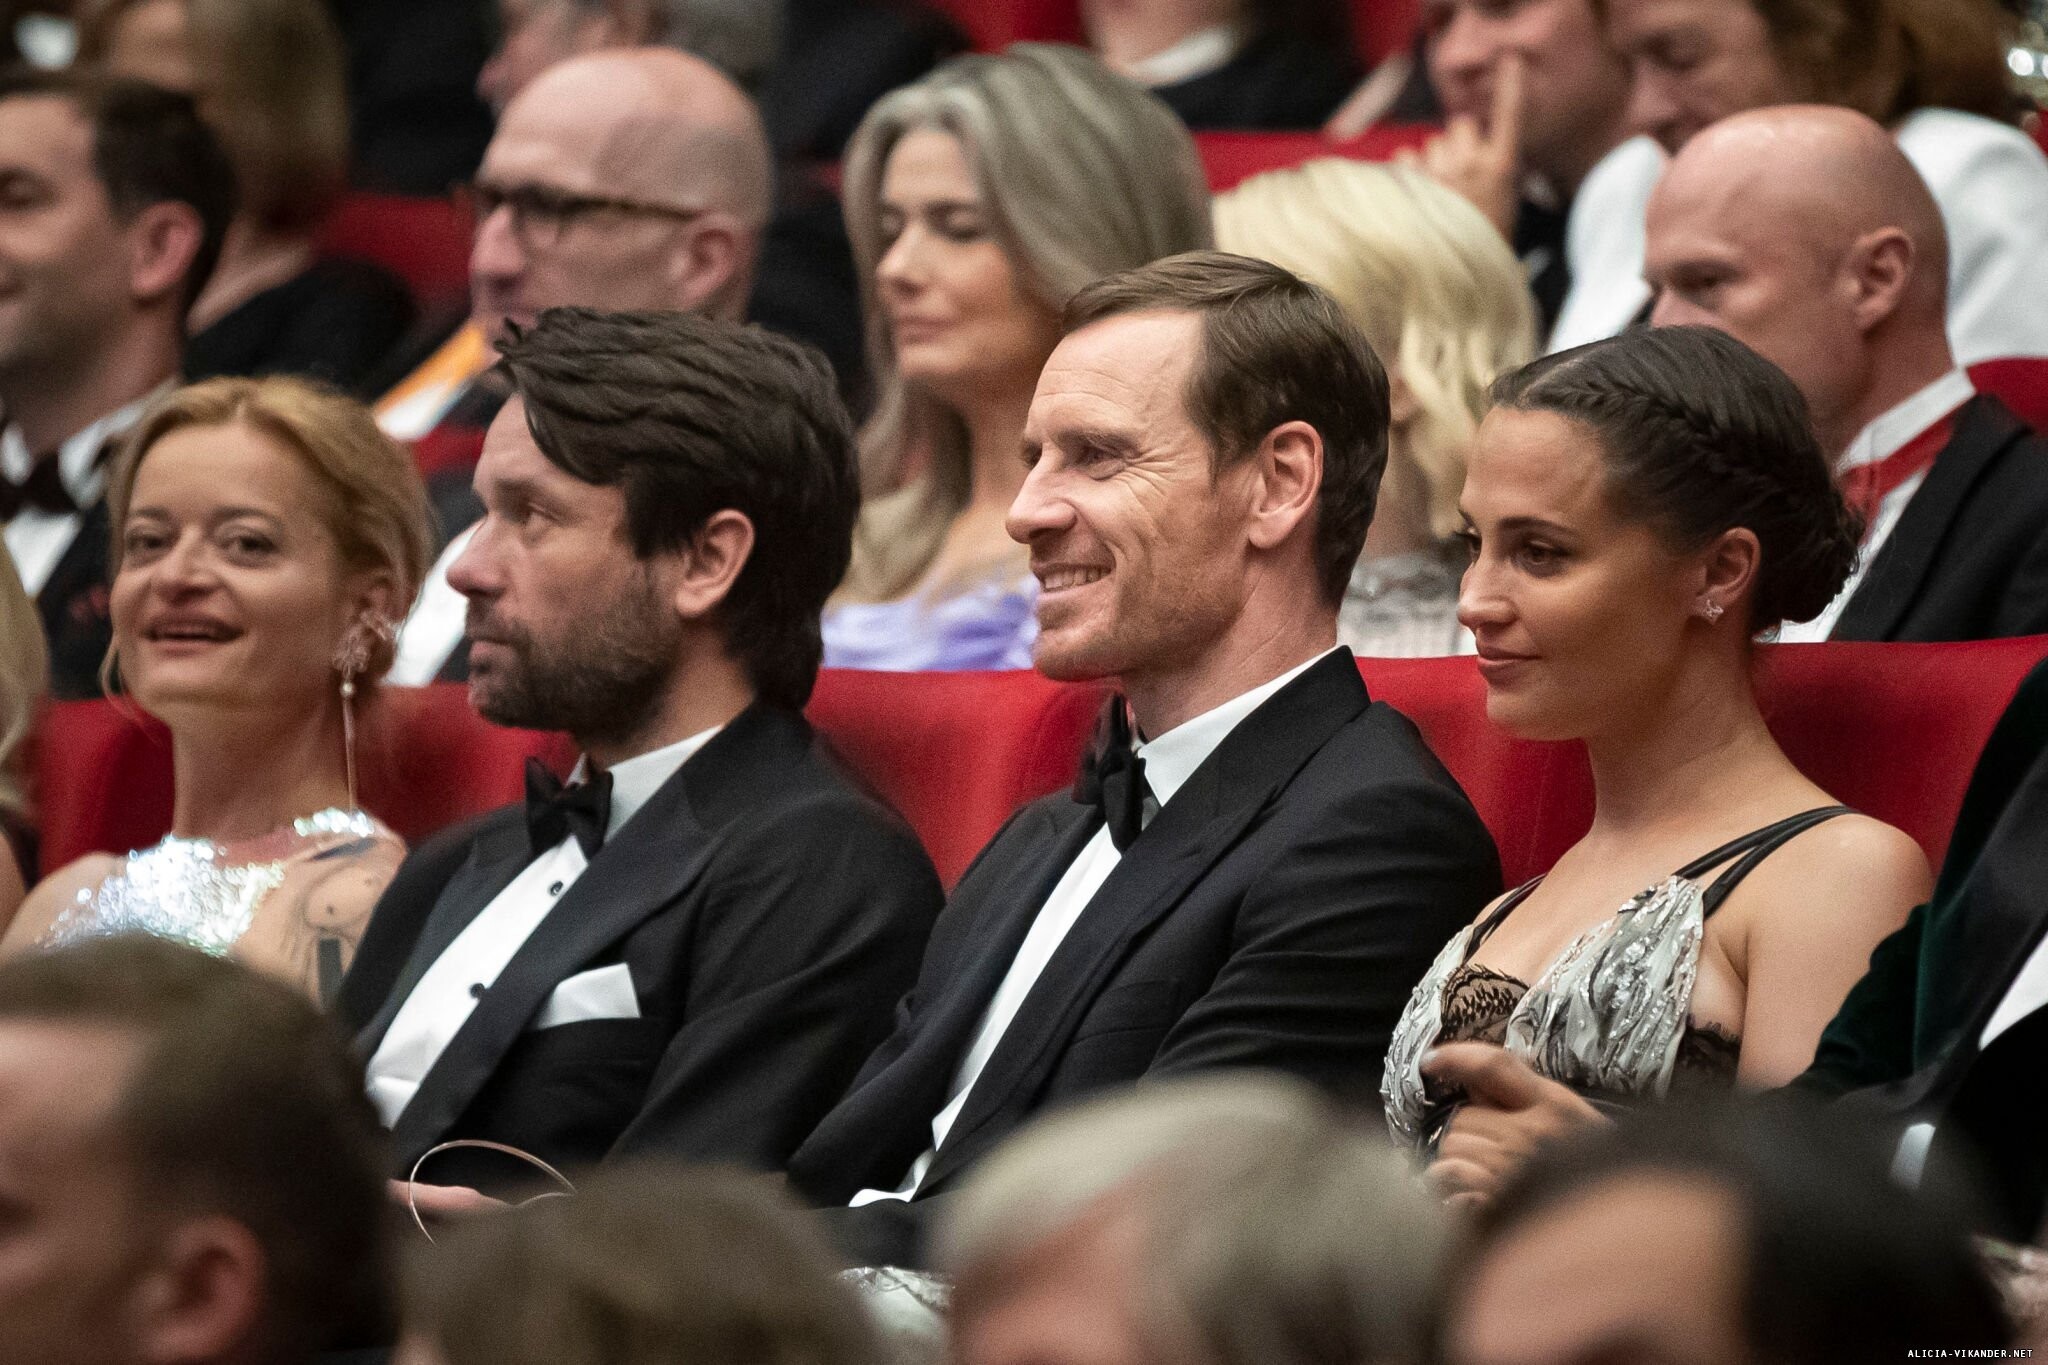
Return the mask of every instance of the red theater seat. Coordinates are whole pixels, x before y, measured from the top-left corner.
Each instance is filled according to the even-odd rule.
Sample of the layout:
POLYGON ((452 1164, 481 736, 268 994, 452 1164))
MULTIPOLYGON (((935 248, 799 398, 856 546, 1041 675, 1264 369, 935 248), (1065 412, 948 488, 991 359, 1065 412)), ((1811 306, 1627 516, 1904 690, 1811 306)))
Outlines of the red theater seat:
POLYGON ((2048 358, 2018 357, 1984 361, 1969 367, 1969 375, 1979 391, 1995 395, 2020 418, 2038 431, 2048 431, 2048 358))
POLYGON ((328 256, 364 260, 381 266, 402 278, 422 303, 431 304, 463 299, 468 294, 468 263, 472 239, 471 220, 453 200, 356 192, 342 197, 322 233, 322 252, 328 256))
POLYGON ((1356 138, 1336 142, 1316 132, 1253 133, 1249 132, 1206 132, 1193 136, 1211 191, 1220 193, 1252 176, 1270 170, 1291 167, 1319 157, 1339 156, 1368 161, 1389 161, 1403 148, 1418 147, 1437 130, 1430 125, 1394 125, 1376 127, 1356 138))
POLYGON ((932 7, 950 17, 978 51, 995 52, 1017 41, 1043 41, 1077 43, 1084 42, 1079 0, 932 0, 932 7))
MULTIPOLYGON (((1977 754, 2022 676, 2048 649, 2048 637, 1951 645, 1826 644, 1761 650, 1757 674, 1766 717, 1795 763, 1842 801, 1907 830, 1938 864, 1977 754)), ((1100 703, 1100 689, 1051 683, 1035 673, 899 674, 827 671, 821 678, 809 714, 854 770, 913 823, 949 885, 1017 805, 1068 784, 1100 703)), ((1411 716, 1494 832, 1510 884, 1544 870, 1585 828, 1591 812, 1591 783, 1581 748, 1512 740, 1485 720, 1483 687, 1470 660, 1372 660, 1359 665, 1372 693, 1411 716)), ((413 842, 446 824, 519 797, 523 758, 539 753, 562 769, 571 756, 560 738, 498 729, 473 716, 460 686, 387 690, 365 732, 364 803, 413 842)), ((40 729, 37 762, 46 868, 95 849, 118 850, 148 845, 169 826, 170 756, 160 727, 138 724, 106 702, 51 706, 40 729)))

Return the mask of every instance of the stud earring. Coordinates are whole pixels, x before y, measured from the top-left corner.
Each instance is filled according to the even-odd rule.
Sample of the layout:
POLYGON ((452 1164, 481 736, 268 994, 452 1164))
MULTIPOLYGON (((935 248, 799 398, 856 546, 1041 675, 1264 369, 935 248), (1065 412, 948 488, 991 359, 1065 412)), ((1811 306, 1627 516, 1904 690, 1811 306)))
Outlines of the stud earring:
POLYGON ((1710 599, 1699 609, 1698 614, 1710 625, 1716 624, 1724 613, 1724 607, 1717 601, 1710 599))

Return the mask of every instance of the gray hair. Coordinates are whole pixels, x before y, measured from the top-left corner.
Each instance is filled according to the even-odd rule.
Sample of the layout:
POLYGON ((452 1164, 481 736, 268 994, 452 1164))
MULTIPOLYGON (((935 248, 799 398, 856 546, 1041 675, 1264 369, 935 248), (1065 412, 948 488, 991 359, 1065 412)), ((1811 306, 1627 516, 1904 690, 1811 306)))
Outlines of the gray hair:
MULTIPOLYGON (((37 708, 47 684, 47 650, 41 621, 19 578, 10 555, 0 547, 0 812, 18 818, 28 814, 29 800, 24 764, 25 742, 35 720, 37 708)), ((29 876, 32 869, 22 868, 23 876, 29 876)))
POLYGON ((1280 1075, 1247 1073, 1159 1082, 1062 1111, 1030 1126, 989 1158, 960 1192, 937 1230, 936 1264, 958 1278, 957 1316, 1002 1293, 1009 1266, 1047 1239, 1120 1199, 1141 1222, 1141 1327, 1189 1365, 1371 1365, 1419 1360, 1423 1354, 1428 1297, 1446 1245, 1442 1213, 1375 1126, 1350 1119, 1305 1083, 1280 1075))
POLYGON ((876 270, 886 247, 879 227, 879 195, 884 169, 896 142, 914 129, 939 128, 963 143, 992 232, 1028 288, 1055 313, 1083 286, 1103 276, 1212 243, 1208 190, 1192 139, 1165 103, 1076 47, 1025 43, 997 55, 972 54, 951 60, 921 80, 889 94, 869 112, 848 147, 842 199, 867 316, 867 349, 878 402, 862 434, 863 483, 870 502, 856 536, 854 563, 843 592, 863 599, 888 599, 906 592, 929 566, 968 493, 968 437, 958 414, 902 381, 886 317, 876 298, 876 270), (930 455, 927 472, 905 484, 912 446, 930 455))

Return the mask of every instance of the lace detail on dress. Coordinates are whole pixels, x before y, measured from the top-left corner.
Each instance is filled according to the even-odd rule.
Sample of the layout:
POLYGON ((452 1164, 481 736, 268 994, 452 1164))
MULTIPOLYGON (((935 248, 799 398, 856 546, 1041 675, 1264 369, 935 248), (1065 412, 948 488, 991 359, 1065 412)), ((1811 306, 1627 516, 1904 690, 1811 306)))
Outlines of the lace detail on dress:
POLYGON ((1802 813, 1722 847, 1630 899, 1616 913, 1577 936, 1533 984, 1522 989, 1518 979, 1468 962, 1477 945, 1536 887, 1533 881, 1505 899, 1491 916, 1453 936, 1411 996, 1389 1047, 1380 1091, 1395 1140, 1418 1149, 1426 1144, 1457 1097, 1434 1092, 1420 1073, 1420 1056, 1438 1041, 1494 1041, 1541 1073, 1585 1093, 1637 1100, 1664 1096, 1690 1045, 1687 1075, 1733 1075, 1740 1040, 1690 1028, 1690 1005, 1706 917, 1758 862, 1790 837, 1844 810, 1833 807, 1802 813), (1707 889, 1693 879, 1733 858, 1739 859, 1707 889))
POLYGON ((211 840, 168 837, 150 848, 132 853, 97 886, 80 889, 74 901, 58 914, 39 942, 51 946, 115 934, 142 933, 183 943, 216 956, 225 955, 246 932, 263 900, 283 882, 289 864, 377 835, 381 827, 364 812, 329 809, 295 821, 292 826, 230 848, 211 840))

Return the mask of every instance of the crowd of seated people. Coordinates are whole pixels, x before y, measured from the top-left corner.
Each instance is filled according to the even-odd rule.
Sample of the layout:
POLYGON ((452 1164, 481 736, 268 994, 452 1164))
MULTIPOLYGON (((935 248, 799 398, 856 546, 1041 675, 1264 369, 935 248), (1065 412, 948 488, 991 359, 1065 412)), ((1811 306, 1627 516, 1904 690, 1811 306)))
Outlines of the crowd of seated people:
POLYGON ((1358 77, 1339 0, 1077 0, 1045 9, 1083 43, 960 54, 939 14, 881 4, 506 0, 400 14, 315 0, 96 0, 26 32, 43 68, 54 31, 76 38, 73 68, 0 73, 0 1194, 30 1255, 0 1262, 0 1359, 134 1364, 1559 1365, 1593 1359, 1787 1364, 2048 1349, 2048 445, 1966 367, 1988 359, 2048 363, 2030 288, 2048 270, 2048 161, 2020 124, 1996 0, 1425 0, 1412 79, 1432 87, 1446 126, 1394 165, 1343 156, 1341 143, 1211 196, 1193 128, 1313 128, 1358 77), (918 833, 806 717, 823 671, 1031 670, 1097 715, 1065 786, 1017 807, 949 888, 918 833), (1797 764, 1759 696, 1780 650, 1946 651, 1960 689, 1988 639, 2042 658, 2003 709, 1959 809, 1913 834, 1837 799, 1797 764), (366 99, 447 117, 398 160, 467 158, 468 307, 408 325, 415 301, 318 247, 323 219, 351 173, 366 184, 366 99), (1475 725, 1561 749, 1591 775, 1579 835, 1526 880, 1515 834, 1383 696, 1359 657, 1431 656, 1471 684, 1475 725), (440 829, 394 819, 359 778, 407 688, 457 682, 482 726, 525 733, 524 798, 440 829), (114 717, 164 736, 171 806, 161 840, 44 865, 36 803, 65 781, 64 721, 114 717), (428 78, 371 59, 421 23, 468 56, 428 78))

